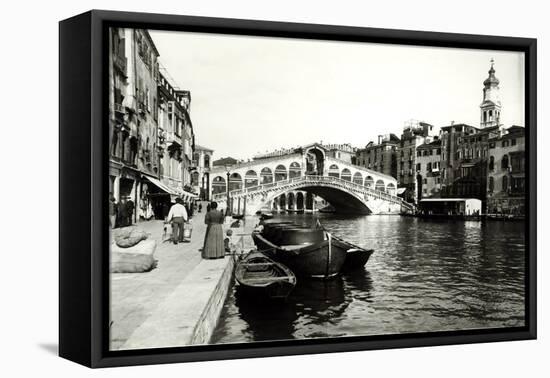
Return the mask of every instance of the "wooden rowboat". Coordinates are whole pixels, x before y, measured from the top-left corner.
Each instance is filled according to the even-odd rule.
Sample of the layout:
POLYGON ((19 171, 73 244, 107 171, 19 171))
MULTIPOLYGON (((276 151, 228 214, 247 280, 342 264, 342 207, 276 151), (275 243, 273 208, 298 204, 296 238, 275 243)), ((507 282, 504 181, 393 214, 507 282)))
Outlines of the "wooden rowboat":
POLYGON ((237 264, 235 272, 235 277, 239 285, 237 289, 240 295, 245 295, 253 297, 257 299, 283 299, 287 297, 293 289, 296 284, 296 278, 292 271, 285 266, 270 259, 262 253, 256 252, 250 252, 237 264))

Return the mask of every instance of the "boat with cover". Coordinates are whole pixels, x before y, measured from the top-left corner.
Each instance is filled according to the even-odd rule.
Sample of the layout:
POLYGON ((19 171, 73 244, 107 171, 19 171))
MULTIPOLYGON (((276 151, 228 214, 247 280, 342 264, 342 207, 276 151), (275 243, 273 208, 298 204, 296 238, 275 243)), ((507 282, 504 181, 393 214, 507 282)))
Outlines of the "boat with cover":
POLYGON ((257 247, 269 257, 286 265, 298 276, 325 279, 333 277, 343 271, 347 272, 363 267, 367 262, 374 250, 364 249, 335 236, 328 232, 318 224, 314 227, 306 227, 289 222, 267 221, 262 223, 261 230, 253 232, 252 237, 257 247))

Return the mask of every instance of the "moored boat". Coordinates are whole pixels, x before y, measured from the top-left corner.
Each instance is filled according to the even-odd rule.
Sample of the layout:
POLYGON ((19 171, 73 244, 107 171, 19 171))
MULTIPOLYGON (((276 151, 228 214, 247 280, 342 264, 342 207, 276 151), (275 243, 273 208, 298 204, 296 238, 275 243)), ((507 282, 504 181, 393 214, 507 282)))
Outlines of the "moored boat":
POLYGON ((315 243, 311 242, 295 245, 278 245, 267 239, 260 232, 254 232, 252 236, 257 247, 274 260, 282 263, 288 266, 297 276, 327 279, 338 275, 346 258, 347 245, 344 245, 337 240, 333 240, 328 232, 323 241, 315 243))
POLYGON ((287 297, 293 289, 296 284, 296 277, 290 269, 282 264, 274 261, 270 259, 262 253, 255 251, 248 254, 240 261, 236 264, 235 277, 239 285, 237 289, 241 294, 253 296, 259 299, 283 299, 287 297))
POLYGON ((257 247, 272 259, 288 266, 297 276, 326 279, 336 276, 342 271, 349 271, 364 266, 374 250, 366 250, 333 236, 321 227, 306 227, 287 222, 278 222, 273 221, 263 223, 261 231, 256 231, 251 235, 257 247))
POLYGON ((368 250, 360 248, 355 248, 353 247, 348 250, 346 255, 346 259, 342 268, 342 272, 350 272, 364 267, 368 261, 373 252, 373 249, 368 250))

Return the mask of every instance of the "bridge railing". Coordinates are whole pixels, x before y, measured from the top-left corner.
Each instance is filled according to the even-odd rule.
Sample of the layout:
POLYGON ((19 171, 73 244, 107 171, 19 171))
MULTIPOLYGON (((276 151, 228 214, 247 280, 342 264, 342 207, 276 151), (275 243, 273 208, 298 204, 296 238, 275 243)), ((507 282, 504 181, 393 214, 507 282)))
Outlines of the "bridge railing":
MULTIPOLYGON (((369 194, 380 199, 396 203, 402 203, 402 198, 374 189, 349 181, 339 178, 331 176, 324 176, 306 175, 274 182, 230 191, 229 194, 230 198, 251 193, 263 191, 275 188, 285 187, 298 182, 325 182, 334 184, 345 188, 351 190, 369 194)), ((212 195, 215 201, 223 200, 227 197, 227 193, 220 193, 212 195)))

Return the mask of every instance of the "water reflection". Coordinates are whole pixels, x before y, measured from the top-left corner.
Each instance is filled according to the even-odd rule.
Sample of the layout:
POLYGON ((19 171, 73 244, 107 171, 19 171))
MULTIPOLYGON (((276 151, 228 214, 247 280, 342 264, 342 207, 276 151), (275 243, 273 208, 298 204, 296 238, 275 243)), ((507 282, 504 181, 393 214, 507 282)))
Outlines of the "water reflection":
MULTIPOLYGON (((376 250, 366 268, 330 281, 315 281, 301 280, 286 302, 269 305, 256 303, 229 295, 212 342, 236 342, 350 335, 365 335, 514 326, 524 325, 525 232, 523 223, 489 222, 430 221, 394 216, 366 216, 354 217, 322 215, 320 220, 328 230, 358 245, 376 250)), ((302 224, 311 224, 312 218, 307 215, 284 216, 302 224)))

